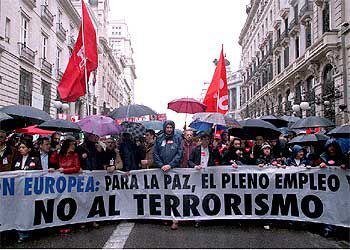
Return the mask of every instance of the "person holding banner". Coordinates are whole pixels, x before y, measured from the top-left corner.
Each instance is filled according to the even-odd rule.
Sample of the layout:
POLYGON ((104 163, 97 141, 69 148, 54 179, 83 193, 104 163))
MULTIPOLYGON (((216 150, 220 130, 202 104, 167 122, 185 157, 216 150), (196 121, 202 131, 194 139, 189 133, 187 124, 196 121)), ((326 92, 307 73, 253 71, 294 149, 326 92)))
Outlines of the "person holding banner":
POLYGON ((297 166, 295 167, 304 166, 308 166, 309 164, 309 163, 305 156, 305 149, 299 145, 294 145, 292 149, 291 157, 287 159, 286 164, 288 166, 297 166))
MULTIPOLYGON (((171 168, 175 168, 180 167, 181 161, 183 156, 182 137, 175 133, 175 123, 172 121, 165 121, 163 127, 163 133, 157 138, 154 150, 153 156, 155 165, 160 168, 165 172, 169 171, 171 168)), ((170 229, 174 230, 178 229, 178 221, 174 220, 170 229)))
POLYGON ((230 145, 227 151, 224 152, 222 159, 222 165, 232 165, 232 167, 237 168, 239 164, 240 165, 246 164, 245 160, 243 156, 243 152, 241 146, 242 146, 242 142, 241 139, 237 138, 234 138, 230 144, 230 145))
POLYGON ((8 143, 6 143, 7 136, 5 131, 0 130, 0 172, 6 171, 10 171, 12 166, 12 163, 15 157, 16 154, 16 150, 13 146, 12 148, 8 143))
POLYGON ((58 166, 58 171, 65 174, 71 174, 78 173, 81 171, 81 167, 78 153, 75 152, 75 141, 71 139, 67 139, 63 141, 59 154, 56 150, 50 158, 50 163, 58 166))
POLYGON ((271 147, 268 143, 264 143, 263 145, 262 143, 261 150, 262 152, 261 157, 258 158, 256 162, 256 163, 258 166, 259 167, 263 167, 267 165, 272 165, 277 166, 278 164, 279 163, 275 160, 273 158, 271 154, 271 147))
POLYGON ((156 135, 154 130, 152 129, 147 129, 145 135, 145 159, 141 160, 141 165, 143 169, 147 169, 152 168, 154 167, 153 154, 154 150, 154 146, 156 138, 156 135))
POLYGON ((339 166, 343 169, 345 169, 349 168, 349 159, 346 159, 345 155, 343 154, 340 146, 338 142, 334 139, 330 139, 326 142, 325 147, 325 152, 323 152, 320 156, 322 162, 320 165, 321 168, 324 168, 328 166, 339 166))

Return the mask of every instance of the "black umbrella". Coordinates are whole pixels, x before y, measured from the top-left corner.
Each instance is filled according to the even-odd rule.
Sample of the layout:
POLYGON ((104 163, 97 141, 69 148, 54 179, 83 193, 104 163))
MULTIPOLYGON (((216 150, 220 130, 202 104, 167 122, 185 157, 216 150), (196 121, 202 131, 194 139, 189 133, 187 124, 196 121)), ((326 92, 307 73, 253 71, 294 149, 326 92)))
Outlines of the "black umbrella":
POLYGON ((284 115, 280 117, 282 119, 288 122, 289 123, 294 123, 300 120, 301 120, 301 118, 294 116, 290 116, 284 115))
MULTIPOLYGON (((9 115, 19 122, 19 124, 23 122, 25 126, 40 124, 43 122, 47 121, 52 120, 52 119, 49 114, 39 109, 30 106, 24 105, 12 105, 1 108, 0 111, 9 115)), ((21 128, 22 124, 17 126, 21 128)))
POLYGON ((325 143, 329 138, 328 136, 321 134, 302 134, 304 135, 300 135, 294 138, 290 141, 289 140, 289 144, 293 144, 308 145, 323 143, 325 143))
POLYGON ((143 105, 133 104, 135 105, 131 105, 123 106, 112 111, 108 116, 112 117, 114 119, 120 119, 134 117, 139 117, 149 115, 157 115, 157 113, 155 111, 148 107, 143 105))
POLYGON ((249 120, 244 120, 239 122, 242 127, 243 128, 233 128, 229 130, 230 134, 231 135, 244 139, 248 140, 251 139, 256 140, 254 139, 258 136, 262 136, 266 139, 275 139, 279 137, 281 133, 278 129, 277 127, 270 123, 260 119, 247 119, 249 120))
POLYGON ((0 129, 3 130, 13 130, 17 125, 17 121, 12 117, 6 114, 7 113, 0 112, 0 129))
POLYGON ((135 138, 139 137, 143 137, 146 131, 146 130, 145 126, 140 123, 134 122, 122 122, 121 125, 124 129, 122 132, 123 133, 129 133, 135 138))
POLYGON ((336 125, 331 121, 325 118, 315 116, 311 116, 306 118, 305 118, 298 121, 291 126, 292 129, 300 129, 309 128, 326 127, 331 127, 336 125))
POLYGON ((281 118, 279 118, 273 115, 267 115, 269 116, 264 116, 259 119, 261 119, 270 123, 274 125, 279 128, 281 127, 285 127, 289 125, 288 124, 289 122, 281 118))
POLYGON ((81 131, 81 129, 77 124, 70 121, 59 119, 55 119, 53 120, 47 121, 39 125, 38 127, 42 129, 54 131, 67 132, 77 132, 81 131))
POLYGON ((327 133, 327 135, 338 138, 350 138, 350 125, 348 124, 347 124, 335 128, 327 133))

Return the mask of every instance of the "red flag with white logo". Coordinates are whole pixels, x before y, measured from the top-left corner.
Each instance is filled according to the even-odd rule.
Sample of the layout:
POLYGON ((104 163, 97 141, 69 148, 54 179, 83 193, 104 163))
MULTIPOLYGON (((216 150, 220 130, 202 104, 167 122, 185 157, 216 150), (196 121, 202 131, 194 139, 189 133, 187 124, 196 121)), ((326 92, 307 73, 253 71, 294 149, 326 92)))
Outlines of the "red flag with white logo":
POLYGON ((85 95, 86 91, 86 83, 89 78, 91 72, 97 69, 98 65, 97 44, 96 37, 96 33, 93 24, 91 20, 87 9, 85 5, 84 0, 82 0, 82 22, 77 40, 70 58, 66 69, 58 86, 58 91, 62 100, 68 102, 74 102, 80 97, 85 95), (86 70, 86 80, 85 77, 85 68, 86 70))
POLYGON ((224 114, 226 114, 228 110, 228 93, 227 82, 226 71, 225 60, 223 52, 223 48, 222 48, 219 61, 218 61, 214 75, 203 102, 207 107, 206 112, 218 112, 224 114))

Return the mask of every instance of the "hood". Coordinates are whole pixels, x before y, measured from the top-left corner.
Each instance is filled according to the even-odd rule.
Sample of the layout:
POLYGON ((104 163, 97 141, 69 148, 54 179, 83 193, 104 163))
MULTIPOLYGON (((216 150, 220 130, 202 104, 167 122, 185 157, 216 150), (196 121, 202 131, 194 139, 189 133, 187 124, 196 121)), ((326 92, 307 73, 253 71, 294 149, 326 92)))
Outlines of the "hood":
POLYGON ((296 156, 299 152, 304 150, 303 147, 302 147, 299 145, 294 145, 292 149, 292 153, 291 154, 292 158, 295 158, 296 156))
POLYGON ((328 140, 327 141, 325 145, 325 151, 328 155, 328 149, 330 146, 334 146, 336 149, 337 155, 341 155, 342 153, 342 152, 341 148, 339 144, 336 140, 336 139, 333 138, 328 140))
POLYGON ((164 122, 163 127, 163 132, 166 138, 170 138, 174 136, 175 130, 175 123, 173 121, 169 120, 168 120, 164 122), (167 125, 171 125, 173 128, 173 133, 171 135, 167 135, 165 132, 167 125))

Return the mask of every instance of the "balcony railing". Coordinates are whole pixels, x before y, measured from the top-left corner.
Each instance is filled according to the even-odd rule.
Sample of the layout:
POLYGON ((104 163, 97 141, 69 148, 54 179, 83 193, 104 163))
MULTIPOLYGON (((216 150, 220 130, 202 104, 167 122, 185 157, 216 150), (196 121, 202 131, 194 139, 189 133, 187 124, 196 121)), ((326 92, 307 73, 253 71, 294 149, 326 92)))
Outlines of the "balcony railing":
POLYGON ((48 74, 50 77, 52 73, 52 64, 47 61, 45 60, 47 59, 42 58, 41 61, 41 71, 44 73, 48 74))
POLYGON ((19 47, 19 52, 20 58, 25 60, 30 63, 34 65, 35 63, 35 57, 36 53, 25 44, 23 43, 18 43, 19 47))
POLYGON ((56 33, 58 37, 61 41, 65 41, 66 39, 66 31, 63 26, 62 23, 57 23, 56 28, 56 33))
POLYGON ((53 25, 54 16, 53 15, 49 10, 47 5, 42 5, 41 8, 41 18, 43 22, 44 22, 51 28, 53 25))
POLYGON ((27 4, 28 7, 32 9, 34 9, 36 6, 36 0, 23 0, 24 3, 27 4))
POLYGON ((313 2, 309 0, 306 0, 304 5, 303 6, 300 11, 299 17, 301 22, 304 23, 312 19, 313 7, 313 2))

